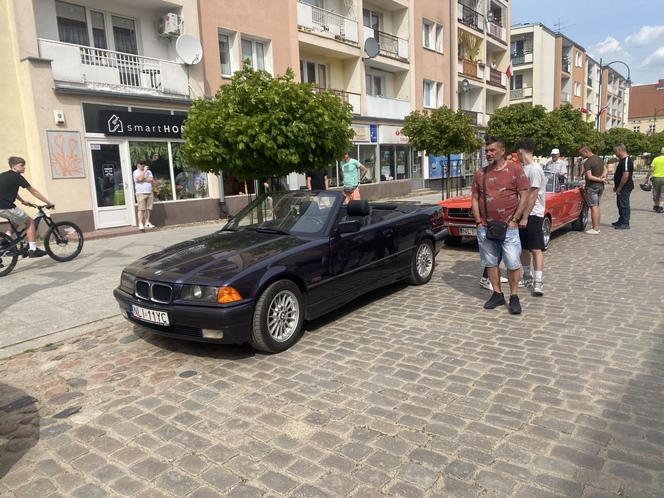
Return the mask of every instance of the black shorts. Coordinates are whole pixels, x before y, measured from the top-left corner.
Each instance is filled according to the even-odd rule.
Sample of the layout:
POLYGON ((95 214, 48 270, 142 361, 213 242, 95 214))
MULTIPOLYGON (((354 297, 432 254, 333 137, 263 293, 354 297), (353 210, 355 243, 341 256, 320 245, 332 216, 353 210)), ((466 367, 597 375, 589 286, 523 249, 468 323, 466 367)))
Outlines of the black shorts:
POLYGON ((527 225, 525 228, 521 227, 519 229, 519 234, 522 247, 522 250, 545 249, 544 235, 543 230, 543 222, 544 218, 532 215, 528 217, 527 225))

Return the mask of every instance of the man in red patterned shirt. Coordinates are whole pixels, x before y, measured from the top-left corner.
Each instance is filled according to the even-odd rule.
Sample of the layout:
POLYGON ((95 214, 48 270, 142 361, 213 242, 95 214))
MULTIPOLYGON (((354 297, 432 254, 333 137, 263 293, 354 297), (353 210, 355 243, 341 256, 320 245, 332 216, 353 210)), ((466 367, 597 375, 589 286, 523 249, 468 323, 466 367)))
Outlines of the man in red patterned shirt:
POLYGON ((526 205, 529 182, 521 166, 505 160, 505 146, 503 140, 495 137, 486 137, 486 158, 489 164, 475 173, 472 188, 472 210, 476 222, 481 264, 488 269, 488 275, 493 288, 493 295, 484 305, 484 309, 493 309, 506 303, 504 295, 501 290, 498 265, 500 254, 507 269, 510 288, 509 311, 513 314, 521 314, 521 307, 518 296, 518 283, 520 276, 521 264, 520 260, 521 248, 518 226, 526 205), (508 226, 504 240, 487 239, 487 226, 489 221, 503 223, 508 226))

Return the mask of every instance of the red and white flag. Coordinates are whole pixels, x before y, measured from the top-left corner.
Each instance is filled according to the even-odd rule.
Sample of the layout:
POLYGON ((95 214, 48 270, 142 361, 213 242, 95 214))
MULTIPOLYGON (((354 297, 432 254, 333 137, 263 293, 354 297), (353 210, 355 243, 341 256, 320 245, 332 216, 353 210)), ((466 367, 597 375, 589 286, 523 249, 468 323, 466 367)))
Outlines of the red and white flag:
POLYGON ((513 73, 512 72, 512 67, 511 60, 507 68, 506 73, 507 78, 511 78, 513 73))

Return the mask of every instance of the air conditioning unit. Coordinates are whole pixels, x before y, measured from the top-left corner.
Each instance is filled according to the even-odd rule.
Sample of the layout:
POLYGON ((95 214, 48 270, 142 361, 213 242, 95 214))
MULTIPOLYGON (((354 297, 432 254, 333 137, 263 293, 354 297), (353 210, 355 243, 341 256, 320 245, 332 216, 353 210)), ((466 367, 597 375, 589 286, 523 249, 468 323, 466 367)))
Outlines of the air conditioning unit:
POLYGON ((163 37, 176 37, 180 35, 181 17, 174 13, 167 13, 157 19, 157 30, 159 35, 163 37))

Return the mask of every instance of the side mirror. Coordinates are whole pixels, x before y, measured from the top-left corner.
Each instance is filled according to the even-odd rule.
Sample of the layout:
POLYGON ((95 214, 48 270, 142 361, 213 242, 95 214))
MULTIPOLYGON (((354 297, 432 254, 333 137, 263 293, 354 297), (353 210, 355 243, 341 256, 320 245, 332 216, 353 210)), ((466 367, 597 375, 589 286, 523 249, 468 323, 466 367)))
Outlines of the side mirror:
POLYGON ((352 220, 348 221, 344 221, 337 224, 337 230, 339 234, 352 233, 358 232, 361 228, 361 223, 357 220, 352 220))

